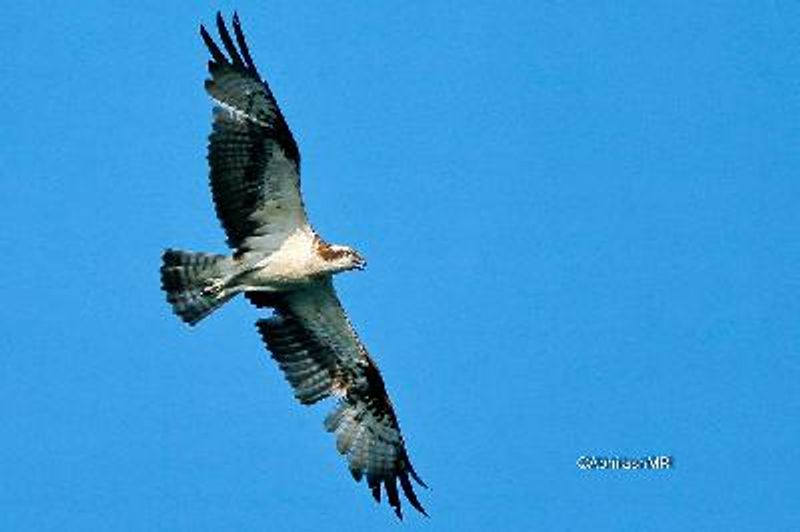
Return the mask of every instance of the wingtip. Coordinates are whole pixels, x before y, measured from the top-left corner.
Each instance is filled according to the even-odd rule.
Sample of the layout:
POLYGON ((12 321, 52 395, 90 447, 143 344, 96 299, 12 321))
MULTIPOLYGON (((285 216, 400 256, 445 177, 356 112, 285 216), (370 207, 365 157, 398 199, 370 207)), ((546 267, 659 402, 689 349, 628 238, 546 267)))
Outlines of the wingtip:
POLYGON ((419 501, 410 501, 412 506, 420 513, 426 517, 426 518, 430 518, 430 516, 427 512, 425 508, 419 502, 419 501))
POLYGON ((214 41, 203 24, 200 24, 200 33, 201 37, 212 57, 212 59, 209 63, 209 70, 211 70, 213 63, 226 64, 227 60, 214 41))
POLYGON ((416 510, 427 518, 431 518, 430 517, 426 510, 418 500, 412 502, 409 498, 409 501, 411 504, 416 510))
POLYGON ((224 18, 221 13, 221 11, 217 11, 215 20, 218 32, 222 34, 228 31, 227 30, 226 24, 224 18))
POLYGON ((426 489, 430 489, 429 487, 417 473, 409 461, 408 465, 408 469, 409 473, 414 480, 422 487, 426 489))
POLYGON ((406 498, 413 508, 424 515, 428 516, 428 515, 415 493, 412 485, 407 474, 401 474, 399 478, 401 486, 406 498))

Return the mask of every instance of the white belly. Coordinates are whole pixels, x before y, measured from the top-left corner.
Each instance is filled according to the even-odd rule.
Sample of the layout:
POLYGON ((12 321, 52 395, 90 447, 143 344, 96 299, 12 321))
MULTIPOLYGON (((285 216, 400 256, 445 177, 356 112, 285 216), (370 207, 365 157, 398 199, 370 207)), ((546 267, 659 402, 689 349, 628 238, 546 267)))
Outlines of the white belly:
POLYGON ((310 282, 313 278, 321 273, 319 258, 315 251, 313 235, 308 232, 298 230, 283 243, 276 251, 252 264, 245 266, 247 272, 237 279, 237 285, 246 290, 258 290, 279 291, 289 289, 310 282))

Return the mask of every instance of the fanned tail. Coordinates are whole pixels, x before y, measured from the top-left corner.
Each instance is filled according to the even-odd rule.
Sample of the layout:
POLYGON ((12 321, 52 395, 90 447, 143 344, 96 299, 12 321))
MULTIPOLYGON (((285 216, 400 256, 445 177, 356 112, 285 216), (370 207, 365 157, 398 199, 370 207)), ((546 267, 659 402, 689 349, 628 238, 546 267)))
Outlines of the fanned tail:
POLYGON ((183 321, 193 326, 211 313, 237 293, 226 289, 225 283, 232 271, 232 259, 222 255, 190 252, 168 249, 162 255, 161 277, 162 287, 173 310, 183 321))

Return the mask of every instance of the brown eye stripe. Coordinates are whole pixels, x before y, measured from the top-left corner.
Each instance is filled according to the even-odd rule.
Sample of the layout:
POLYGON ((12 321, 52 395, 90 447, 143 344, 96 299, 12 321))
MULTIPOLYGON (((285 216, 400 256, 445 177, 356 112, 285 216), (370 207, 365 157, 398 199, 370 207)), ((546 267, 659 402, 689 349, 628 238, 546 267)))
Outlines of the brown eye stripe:
POLYGON ((334 260, 340 258, 346 254, 346 250, 334 250, 328 243, 324 242, 321 238, 317 237, 316 242, 316 248, 318 253, 323 259, 327 261, 334 260))

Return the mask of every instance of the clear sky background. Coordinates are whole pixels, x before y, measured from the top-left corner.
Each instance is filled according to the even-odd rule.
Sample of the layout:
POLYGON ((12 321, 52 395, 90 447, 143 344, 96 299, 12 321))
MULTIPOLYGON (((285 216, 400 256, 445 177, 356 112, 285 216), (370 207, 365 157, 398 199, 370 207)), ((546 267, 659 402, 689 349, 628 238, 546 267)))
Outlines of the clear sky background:
POLYGON ((5 4, 0 25, 0 161, 0 287, 0 530, 798 530, 800 291, 800 179, 800 9, 795 2, 467 2, 303 3, 262 1, 232 3, 15 2, 5 4), (226 250, 207 187, 206 145, 211 107, 203 88, 207 55, 198 34, 199 22, 212 23, 216 10, 239 11, 256 61, 269 80, 302 150, 305 199, 315 226, 329 241, 353 244, 370 260, 368 270, 339 277, 336 285, 356 327, 377 360, 396 404, 412 460, 432 489, 419 491, 432 519, 408 511, 403 525, 352 479, 321 422, 333 404, 300 407, 252 325, 263 314, 238 299, 191 331, 172 315, 159 288, 159 256, 165 246, 220 252, 226 250), (676 467, 668 471, 580 471, 574 462, 581 455, 635 457, 672 454, 676 467))

